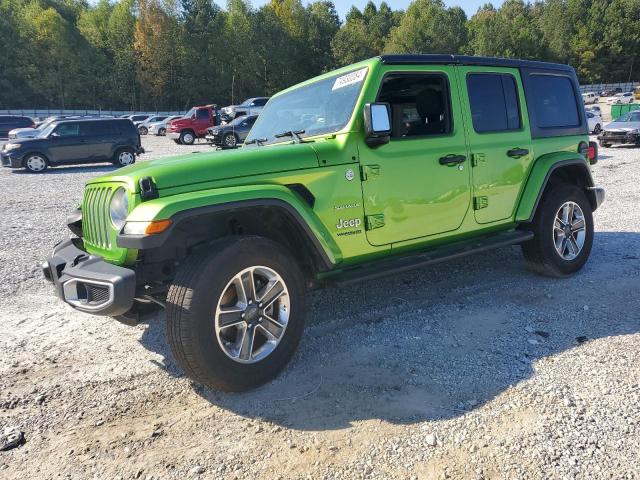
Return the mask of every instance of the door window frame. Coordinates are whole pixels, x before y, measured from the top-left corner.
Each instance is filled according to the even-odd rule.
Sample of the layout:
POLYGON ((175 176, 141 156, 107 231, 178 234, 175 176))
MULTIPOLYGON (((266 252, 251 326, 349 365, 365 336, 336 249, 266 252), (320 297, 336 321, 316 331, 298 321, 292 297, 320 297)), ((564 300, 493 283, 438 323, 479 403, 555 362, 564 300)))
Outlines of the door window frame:
POLYGON ((380 94, 384 86, 384 82, 388 76, 417 77, 441 77, 444 81, 445 93, 446 97, 445 106, 445 114, 448 114, 448 131, 440 134, 428 134, 400 137, 390 136, 390 142, 397 141, 401 141, 422 140, 430 138, 437 138, 450 137, 454 136, 455 131, 455 127, 453 115, 453 108, 449 75, 443 71, 389 71, 384 73, 380 81, 378 89, 375 98, 375 102, 379 101, 380 94))

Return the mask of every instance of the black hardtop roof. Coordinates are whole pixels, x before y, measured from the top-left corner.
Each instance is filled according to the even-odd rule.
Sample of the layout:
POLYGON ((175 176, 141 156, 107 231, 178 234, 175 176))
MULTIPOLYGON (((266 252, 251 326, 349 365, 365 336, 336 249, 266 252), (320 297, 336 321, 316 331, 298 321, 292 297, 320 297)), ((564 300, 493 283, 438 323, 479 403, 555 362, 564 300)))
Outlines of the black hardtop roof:
POLYGON ((510 67, 511 68, 529 68, 558 70, 568 72, 573 72, 573 68, 569 65, 538 61, 524 60, 505 58, 459 55, 441 54, 390 54, 388 55, 381 55, 380 58, 383 64, 394 65, 429 64, 447 64, 477 66, 510 67))

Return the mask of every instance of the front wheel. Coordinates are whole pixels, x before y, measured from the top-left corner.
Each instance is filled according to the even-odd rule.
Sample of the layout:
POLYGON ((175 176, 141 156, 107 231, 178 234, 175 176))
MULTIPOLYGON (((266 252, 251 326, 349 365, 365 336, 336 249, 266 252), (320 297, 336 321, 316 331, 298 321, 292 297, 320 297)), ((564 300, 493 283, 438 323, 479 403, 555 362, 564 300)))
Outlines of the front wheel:
POLYGON ((146 135, 148 134, 148 130, 147 127, 141 126, 138 129, 140 135, 146 135))
POLYGON ((588 259, 593 243, 594 228, 591 206, 583 191, 574 185, 558 184, 545 194, 539 206, 531 226, 535 237, 522 245, 523 253, 529 266, 533 271, 547 276, 564 277, 573 274, 582 268, 588 259))
POLYGON ((280 244, 261 237, 236 237, 216 244, 212 253, 195 254, 182 266, 169 289, 167 297, 167 336, 172 351, 177 362, 192 379, 211 388, 227 391, 241 391, 256 387, 274 378, 290 359, 298 345, 304 326, 304 282, 302 274, 295 261, 280 244))
POLYGON ((233 148, 237 147, 238 141, 237 136, 233 133, 228 133, 224 135, 223 140, 223 145, 227 148, 233 148))
POLYGON ((39 154, 30 154, 25 158, 24 162, 24 166, 27 171, 31 173, 42 173, 48 168, 49 164, 47 159, 43 155, 39 154))
POLYGON ((162 127, 158 130, 158 135, 161 136, 167 135, 166 134, 166 128, 162 127))

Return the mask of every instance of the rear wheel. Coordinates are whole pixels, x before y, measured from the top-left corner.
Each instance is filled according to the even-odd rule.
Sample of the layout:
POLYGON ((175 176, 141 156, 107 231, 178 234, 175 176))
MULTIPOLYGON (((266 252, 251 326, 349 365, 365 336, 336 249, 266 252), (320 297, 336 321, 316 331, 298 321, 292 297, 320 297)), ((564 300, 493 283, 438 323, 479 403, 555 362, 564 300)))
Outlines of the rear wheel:
POLYGON ((195 140, 195 136, 193 132, 189 131, 182 131, 180 135, 180 141, 182 144, 189 145, 193 144, 195 140))
POLYGON ((140 126, 138 129, 139 133, 142 135, 146 135, 148 134, 148 130, 147 127, 143 126, 140 126))
POLYGON ((25 169, 31 173, 41 173, 45 171, 48 167, 49 163, 47 159, 44 155, 37 153, 39 154, 29 154, 24 160, 24 165, 25 169))
POLYGON ((533 271, 547 276, 562 277, 570 275, 581 269, 588 259, 593 244, 593 222, 591 206, 583 191, 574 185, 558 184, 545 194, 539 206, 531 226, 535 235, 533 239, 522 245, 523 253, 529 266, 533 271))
POLYGON ((213 252, 194 255, 180 269, 167 294, 167 335, 174 356, 179 364, 192 379, 209 387, 227 391, 240 391, 256 387, 272 379, 286 365, 298 345, 304 326, 304 280, 297 264, 285 249, 277 243, 261 237, 238 237, 218 244, 213 252))
POLYGON ((128 166, 135 163, 135 153, 130 149, 121 149, 116 152, 114 160, 114 164, 120 167, 128 166))

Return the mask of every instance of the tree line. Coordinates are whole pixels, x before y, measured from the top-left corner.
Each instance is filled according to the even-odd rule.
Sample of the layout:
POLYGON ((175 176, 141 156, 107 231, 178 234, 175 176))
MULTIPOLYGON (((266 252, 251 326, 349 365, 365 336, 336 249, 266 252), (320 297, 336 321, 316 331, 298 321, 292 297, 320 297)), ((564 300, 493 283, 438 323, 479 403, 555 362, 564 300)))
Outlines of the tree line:
POLYGON ((84 0, 0 0, 0 108, 88 108, 146 110, 186 109, 195 104, 237 102, 248 96, 268 95, 322 72, 383 53, 454 53, 534 59, 566 63, 575 67, 582 83, 635 81, 640 79, 640 0, 541 0, 531 3, 520 0, 508 0, 498 8, 486 3, 469 19, 460 7, 447 7, 442 0, 414 0, 406 10, 394 10, 386 3, 369 2, 363 10, 353 7, 342 22, 331 1, 274 0, 257 9, 247 0, 229 0, 223 9, 211 0, 100 0, 93 5, 84 0))

